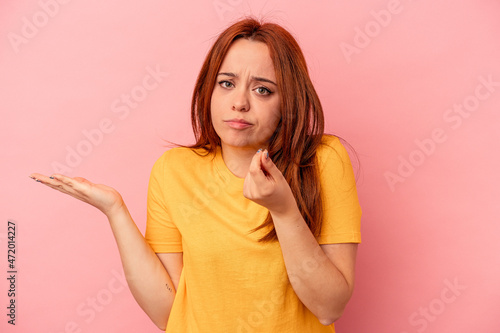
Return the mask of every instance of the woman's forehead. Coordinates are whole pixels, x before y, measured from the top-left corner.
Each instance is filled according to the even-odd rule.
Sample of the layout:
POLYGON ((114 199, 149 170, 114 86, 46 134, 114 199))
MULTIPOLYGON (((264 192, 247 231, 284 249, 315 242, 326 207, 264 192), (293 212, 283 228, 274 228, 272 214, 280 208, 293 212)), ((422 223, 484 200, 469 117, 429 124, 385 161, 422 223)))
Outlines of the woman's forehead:
POLYGON ((251 72, 251 75, 275 78, 274 64, 271 58, 268 46, 262 42, 252 41, 245 39, 239 39, 232 44, 225 57, 220 68, 220 72, 230 72, 236 74, 242 75, 246 72, 251 72))

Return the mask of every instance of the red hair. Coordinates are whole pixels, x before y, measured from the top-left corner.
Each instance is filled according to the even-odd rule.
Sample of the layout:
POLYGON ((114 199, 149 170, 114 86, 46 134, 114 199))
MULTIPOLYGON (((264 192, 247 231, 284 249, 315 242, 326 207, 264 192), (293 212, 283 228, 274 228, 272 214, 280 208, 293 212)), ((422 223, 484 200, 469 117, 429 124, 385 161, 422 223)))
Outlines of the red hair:
MULTIPOLYGON (((272 23, 261 23, 252 18, 247 18, 232 25, 220 34, 207 55, 200 72, 193 93, 191 109, 192 126, 197 142, 189 148, 203 148, 209 153, 215 152, 216 147, 220 145, 220 140, 212 124, 210 108, 213 89, 215 85, 218 72, 226 54, 234 41, 241 38, 265 43, 268 47, 274 66, 280 98, 281 119, 276 130, 270 139, 268 148, 270 156, 287 181, 293 193, 302 216, 313 234, 317 236, 321 228, 322 216, 322 207, 318 172, 316 164, 316 149, 320 145, 324 131, 324 118, 321 104, 309 76, 305 59, 299 45, 290 33, 279 25, 272 23)), ((269 241, 277 239, 271 215, 269 213, 266 219, 257 229, 267 228, 271 229, 260 241, 269 241)))

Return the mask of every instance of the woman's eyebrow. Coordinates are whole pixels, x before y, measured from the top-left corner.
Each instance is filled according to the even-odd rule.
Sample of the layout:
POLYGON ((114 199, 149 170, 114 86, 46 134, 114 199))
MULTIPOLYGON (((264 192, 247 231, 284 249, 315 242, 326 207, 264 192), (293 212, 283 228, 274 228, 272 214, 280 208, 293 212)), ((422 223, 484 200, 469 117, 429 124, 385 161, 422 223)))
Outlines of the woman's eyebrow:
MULTIPOLYGON (((252 76, 251 79, 255 81, 262 82, 266 82, 274 85, 277 86, 277 84, 271 80, 266 78, 252 76)), ((230 72, 221 72, 217 74, 219 75, 217 76, 223 75, 231 77, 236 78, 239 76, 234 73, 230 72)))

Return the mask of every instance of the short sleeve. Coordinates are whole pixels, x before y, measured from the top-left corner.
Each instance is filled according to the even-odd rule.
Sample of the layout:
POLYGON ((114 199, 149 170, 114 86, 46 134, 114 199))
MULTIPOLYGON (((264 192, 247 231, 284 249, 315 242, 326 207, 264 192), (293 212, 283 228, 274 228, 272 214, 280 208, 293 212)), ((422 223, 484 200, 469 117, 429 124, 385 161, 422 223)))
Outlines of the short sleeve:
POLYGON ((179 231, 171 219, 168 210, 164 192, 168 181, 164 178, 167 173, 167 152, 159 159, 155 163, 151 172, 148 189, 147 204, 147 220, 145 238, 152 248, 157 253, 182 252, 182 238, 179 231))
POLYGON ((345 148, 337 137, 331 136, 325 136, 323 143, 317 151, 320 179, 323 210, 323 221, 320 234, 317 238, 319 244, 348 243, 361 243, 361 238, 360 226, 361 220, 361 209, 358 198, 354 174, 351 162, 348 154, 345 148))

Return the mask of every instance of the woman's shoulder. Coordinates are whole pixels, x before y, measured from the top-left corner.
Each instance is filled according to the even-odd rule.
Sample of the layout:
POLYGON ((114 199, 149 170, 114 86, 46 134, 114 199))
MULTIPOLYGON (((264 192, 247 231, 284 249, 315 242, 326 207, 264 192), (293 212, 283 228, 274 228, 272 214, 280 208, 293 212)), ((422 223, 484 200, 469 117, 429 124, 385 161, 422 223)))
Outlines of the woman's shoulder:
POLYGON ((323 135, 321 142, 317 149, 316 153, 320 167, 323 168, 327 164, 335 164, 340 165, 351 164, 350 160, 349 155, 345 146, 348 145, 344 140, 337 136, 333 135, 323 135))
POLYGON ((322 137, 320 146, 327 146, 333 148, 334 148, 340 145, 341 146, 342 145, 339 137, 331 134, 324 134, 322 137))
POLYGON ((334 135, 328 134, 326 134, 322 136, 321 142, 316 151, 317 155, 321 157, 332 154, 333 153, 342 154, 345 150, 345 148, 339 137, 334 135))
POLYGON ((178 168, 184 166, 192 166, 202 162, 204 157, 210 155, 209 150, 201 148, 194 148, 182 146, 171 148, 163 153, 157 160, 155 163, 156 166, 163 169, 165 168, 174 167, 178 168))
POLYGON ((184 146, 178 146, 168 150, 163 153, 162 157, 167 158, 185 159, 186 158, 191 159, 195 158, 199 158, 210 155, 210 150, 203 148, 195 148, 184 146))

